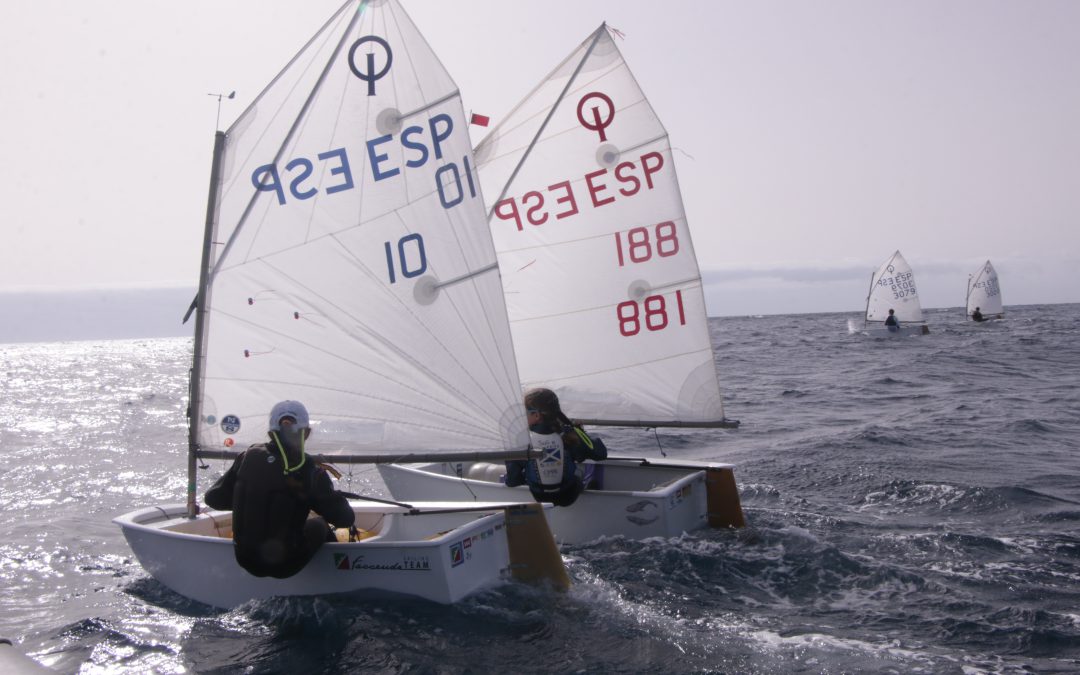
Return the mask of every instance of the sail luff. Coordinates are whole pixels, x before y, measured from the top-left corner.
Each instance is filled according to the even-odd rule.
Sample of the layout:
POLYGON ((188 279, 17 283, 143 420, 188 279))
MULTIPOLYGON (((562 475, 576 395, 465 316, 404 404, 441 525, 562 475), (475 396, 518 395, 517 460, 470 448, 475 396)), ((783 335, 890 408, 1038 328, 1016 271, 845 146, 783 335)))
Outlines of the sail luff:
MULTIPOLYGON (((523 98, 498 122, 497 122, 477 145, 477 147, 482 146, 491 139, 496 137, 502 132, 502 128, 509 120, 513 119, 517 112, 528 101, 541 90, 544 84, 551 75, 551 74, 560 70, 572 59, 577 50, 575 50, 560 62, 558 66, 554 69, 535 87, 523 98)), ((595 40, 596 34, 596 30, 591 36, 579 44, 583 44, 590 40, 595 40)), ((607 24, 602 24, 600 28, 604 29, 607 24)))
MULTIPOLYGON (((367 4, 367 0, 362 0, 357 12, 353 16, 323 68, 322 72, 295 118, 274 156, 272 164, 276 166, 280 161, 319 91, 338 57, 344 44, 356 24, 360 19, 367 4)), ((228 257, 233 245, 244 226, 261 193, 257 188, 252 193, 247 205, 231 232, 228 240, 215 262, 214 271, 218 269, 228 257)), ((269 176, 264 173, 263 182, 269 180, 269 176)), ((289 62, 294 63, 299 54, 289 62)), ((351 0, 347 5, 356 1, 351 0)), ((314 39, 306 44, 311 44, 314 39)), ((269 85, 264 91, 268 91, 269 85)), ((332 20, 325 25, 331 24, 332 20)))
MULTIPOLYGON (((349 6, 355 4, 357 0, 346 0, 340 8, 330 17, 294 55, 278 73, 260 92, 236 119, 225 133, 231 134, 238 123, 255 109, 268 91, 272 90, 281 77, 290 69, 297 60, 338 18, 349 6)), ((368 2, 364 0, 357 13, 362 14, 363 8, 368 2)))
POLYGON ((870 304, 873 292, 873 289, 877 273, 876 271, 871 273, 871 279, 866 300, 866 305, 864 313, 864 326, 868 325, 869 321, 870 308, 870 304))

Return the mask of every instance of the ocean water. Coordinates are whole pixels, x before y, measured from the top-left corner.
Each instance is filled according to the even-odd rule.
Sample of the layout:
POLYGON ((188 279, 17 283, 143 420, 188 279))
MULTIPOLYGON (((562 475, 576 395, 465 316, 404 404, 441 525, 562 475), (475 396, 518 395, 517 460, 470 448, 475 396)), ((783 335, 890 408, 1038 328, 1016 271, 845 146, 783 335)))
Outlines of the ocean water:
MULTIPOLYGON (((140 506, 181 500, 185 484, 186 392, 191 340, 178 338, 0 345, 0 632, 43 663, 62 673, 361 673, 559 672, 708 673, 1068 673, 1080 671, 1080 305, 1009 307, 1006 320, 979 325, 964 322, 961 309, 930 311, 930 336, 880 340, 847 333, 847 314, 722 318, 711 323, 729 416, 743 421, 739 430, 601 430, 613 450, 734 462, 748 529, 703 531, 668 540, 603 539, 562 549, 575 585, 566 594, 509 583, 450 607, 419 601, 340 596, 265 600, 225 612, 190 602, 159 585, 140 568, 111 518, 140 506)), ((373 467, 352 467, 343 480, 343 489, 384 495, 373 467)), ((200 475, 200 493, 226 466, 216 460, 200 475)))

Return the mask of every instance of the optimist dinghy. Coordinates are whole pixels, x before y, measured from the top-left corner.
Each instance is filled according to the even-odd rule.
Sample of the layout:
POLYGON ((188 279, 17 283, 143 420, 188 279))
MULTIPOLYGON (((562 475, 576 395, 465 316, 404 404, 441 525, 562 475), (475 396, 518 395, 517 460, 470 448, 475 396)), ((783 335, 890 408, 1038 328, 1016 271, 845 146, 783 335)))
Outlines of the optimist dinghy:
POLYGON ((925 322, 912 269, 900 252, 898 250, 873 273, 867 301, 863 333, 872 337, 897 337, 929 334, 929 329, 925 322), (889 314, 889 310, 893 310, 899 326, 885 326, 884 323, 889 314))
POLYGON ((981 313, 982 320, 999 319, 1004 318, 1004 312, 999 277, 991 262, 987 260, 977 273, 969 276, 966 303, 966 314, 969 319, 973 319, 976 309, 981 313))
MULTIPOLYGON (((630 71, 605 24, 580 45, 475 148, 509 312, 517 364, 524 386, 552 388, 570 418, 590 426, 731 428, 739 423, 725 418, 698 265, 679 188, 668 134, 630 71)), ((590 485, 574 504, 548 513, 557 540, 576 543, 608 534, 632 537, 672 536, 704 526, 742 526, 744 522, 731 464, 623 457, 599 462, 590 485)), ((434 462, 423 464, 378 466, 384 482, 395 497, 421 493, 438 499, 533 501, 527 487, 509 488, 501 482, 502 463, 434 462)))
POLYGON ((352 504, 365 536, 356 542, 327 543, 302 572, 286 580, 251 577, 234 561, 230 513, 198 511, 198 459, 233 459, 239 450, 266 440, 267 414, 277 400, 301 399, 310 411, 313 431, 308 447, 314 460, 350 463, 444 459, 486 462, 528 458, 529 440, 506 308, 458 89, 397 0, 349 0, 335 13, 228 130, 216 136, 199 290, 193 308, 196 318, 190 394, 187 503, 142 508, 115 519, 143 567, 161 583, 189 598, 224 608, 262 597, 372 590, 408 594, 447 604, 507 578, 547 578, 560 587, 569 582, 541 509, 513 504, 425 504, 410 500, 408 504, 352 504))

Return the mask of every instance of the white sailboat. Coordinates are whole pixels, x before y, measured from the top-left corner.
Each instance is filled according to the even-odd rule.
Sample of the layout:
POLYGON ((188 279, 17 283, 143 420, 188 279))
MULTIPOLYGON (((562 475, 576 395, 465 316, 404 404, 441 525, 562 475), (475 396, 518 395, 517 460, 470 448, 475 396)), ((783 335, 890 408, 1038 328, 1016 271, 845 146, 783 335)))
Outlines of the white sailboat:
POLYGON ((969 275, 966 300, 966 312, 969 319, 973 319, 976 309, 981 314, 982 320, 999 319, 1004 318, 1004 311, 998 274, 988 259, 975 274, 969 275))
MULTIPOLYGON (((476 154, 508 306, 518 367, 524 386, 554 389, 569 417, 586 425, 728 427, 738 425, 725 417, 708 327, 701 279, 678 184, 668 135, 603 24, 578 47, 477 146, 476 154)), ((612 457, 600 464, 601 479, 572 505, 547 514, 557 540, 573 543, 615 534, 638 538, 675 535, 707 525, 740 527, 744 522, 731 465, 636 457, 612 457)), ((394 496, 422 493, 443 500, 533 499, 526 487, 507 488, 500 480, 502 465, 436 462, 418 466, 381 465, 379 471, 394 496)))
POLYGON ((929 334, 929 328, 925 323, 912 268, 897 250, 873 273, 867 299, 864 328, 862 332, 873 337, 882 337, 920 335, 929 334), (884 326, 891 310, 894 314, 898 326, 884 326))
POLYGON ((351 501, 364 537, 358 542, 325 544, 304 570, 290 579, 254 578, 238 566, 233 555, 230 512, 198 512, 195 469, 199 458, 232 458, 243 448, 266 439, 267 413, 277 400, 300 399, 310 410, 314 432, 307 448, 318 459, 339 463, 441 458, 501 460, 526 457, 529 440, 503 294, 460 97, 455 84, 396 0, 348 0, 227 130, 216 137, 197 311, 191 384, 187 503, 139 509, 115 519, 145 570, 181 595, 225 608, 256 598, 376 589, 450 603, 509 577, 545 576, 565 584, 565 570, 540 510, 496 504, 379 504, 351 501), (531 558, 537 543, 544 559, 531 558))

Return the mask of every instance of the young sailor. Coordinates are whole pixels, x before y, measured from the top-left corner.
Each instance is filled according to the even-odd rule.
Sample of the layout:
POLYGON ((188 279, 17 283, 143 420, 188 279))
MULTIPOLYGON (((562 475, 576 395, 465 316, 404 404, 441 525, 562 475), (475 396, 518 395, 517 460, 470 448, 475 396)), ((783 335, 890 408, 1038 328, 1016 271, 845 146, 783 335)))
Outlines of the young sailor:
POLYGON ((899 322, 896 317, 893 309, 889 309, 887 318, 885 319, 884 324, 888 330, 895 332, 899 329, 899 322))
POLYGON ((506 485, 511 486, 527 484, 535 499, 540 502, 549 502, 559 506, 570 506, 585 488, 586 481, 585 467, 580 464, 587 459, 602 460, 607 457, 607 450, 600 438, 592 438, 578 425, 573 424, 562 411, 556 394, 548 388, 537 388, 526 392, 525 401, 533 449, 541 453, 540 457, 529 460, 507 460, 506 485))
POLYGON ((255 576, 285 578, 295 575, 308 563, 325 541, 335 541, 326 521, 347 529, 354 524, 355 515, 346 498, 335 490, 327 472, 305 454, 304 445, 311 432, 308 413, 304 405, 296 401, 283 401, 273 406, 269 422, 270 442, 251 446, 237 457, 231 467, 206 493, 205 501, 211 508, 233 511, 233 533, 235 558, 242 567, 255 576), (319 516, 309 518, 311 510, 319 516))

